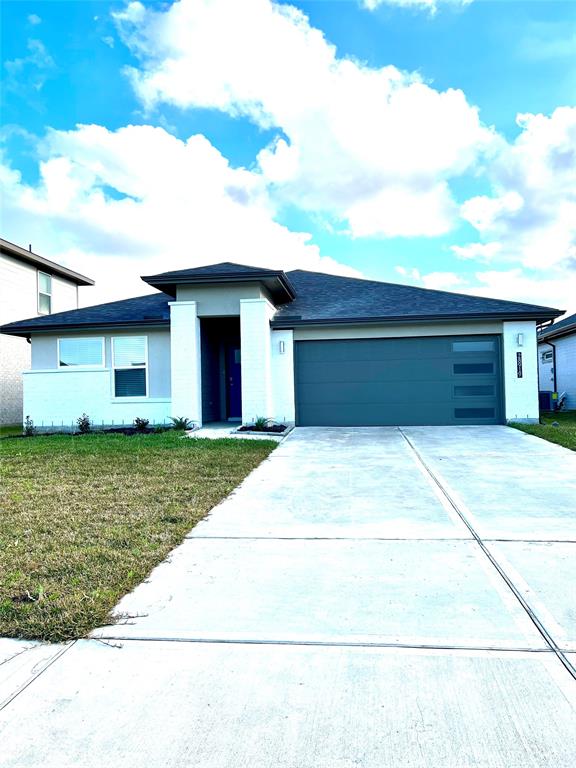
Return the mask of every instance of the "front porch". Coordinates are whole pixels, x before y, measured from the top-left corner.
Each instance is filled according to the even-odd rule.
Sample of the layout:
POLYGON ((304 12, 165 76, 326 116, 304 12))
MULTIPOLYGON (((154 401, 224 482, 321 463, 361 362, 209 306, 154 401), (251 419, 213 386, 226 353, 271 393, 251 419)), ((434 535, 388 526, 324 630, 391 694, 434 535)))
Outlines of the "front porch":
POLYGON ((189 417, 196 425, 224 422, 233 425, 253 423, 259 416, 290 424, 294 423, 293 335, 291 330, 272 331, 270 322, 275 307, 265 298, 248 298, 238 300, 238 314, 216 314, 208 301, 178 300, 170 303, 172 415, 189 417))

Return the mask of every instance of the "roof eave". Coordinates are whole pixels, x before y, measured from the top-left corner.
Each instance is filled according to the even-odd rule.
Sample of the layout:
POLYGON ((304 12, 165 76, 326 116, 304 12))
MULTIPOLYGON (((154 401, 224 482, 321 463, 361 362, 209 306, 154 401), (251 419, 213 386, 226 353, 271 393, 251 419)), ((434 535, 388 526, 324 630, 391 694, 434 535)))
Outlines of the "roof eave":
POLYGON ((0 238, 0 251, 8 256, 30 264, 38 268, 44 267, 48 271, 53 274, 64 278, 80 286, 92 286, 95 284, 94 280, 74 271, 60 265, 6 240, 0 238))
POLYGON ((539 342, 545 342, 550 339, 559 338, 563 336, 572 334, 576 333, 576 323, 562 328, 555 331, 551 331, 543 333, 539 338, 539 342))
POLYGON ((165 326, 170 324, 169 319, 161 319, 152 319, 128 321, 88 323, 73 323, 46 325, 45 326, 35 325, 21 326, 12 328, 12 324, 8 324, 0 327, 0 333, 8 335, 23 337, 28 337, 32 334, 43 334, 60 333, 68 331, 97 331, 111 329, 119 329, 123 328, 165 326))
POLYGON ((236 274, 217 273, 210 275, 183 277, 176 278, 172 277, 150 276, 142 276, 141 279, 148 284, 174 297, 176 296, 176 286, 239 283, 261 282, 268 287, 272 294, 277 293, 278 298, 282 298, 286 301, 292 301, 296 296, 295 290, 283 271, 267 272, 244 274, 240 273, 236 274), (270 289, 266 284, 275 280, 279 285, 277 289, 270 289))
POLYGON ((501 321, 514 320, 531 320, 535 321, 557 317, 549 312, 537 313, 533 312, 525 313, 518 312, 513 314, 507 313, 471 313, 465 314, 409 315, 336 318, 302 319, 278 318, 271 321, 272 327, 279 329, 286 329, 294 327, 309 326, 352 325, 399 323, 450 322, 476 321, 481 320, 497 320, 501 321))

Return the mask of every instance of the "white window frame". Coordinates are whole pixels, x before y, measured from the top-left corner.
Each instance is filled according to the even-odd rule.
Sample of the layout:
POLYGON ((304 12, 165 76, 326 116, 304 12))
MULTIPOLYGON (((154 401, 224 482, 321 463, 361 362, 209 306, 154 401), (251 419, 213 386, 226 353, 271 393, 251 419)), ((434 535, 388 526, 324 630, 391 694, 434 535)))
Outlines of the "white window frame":
POLYGON ((111 337, 111 383, 112 399, 124 402, 132 400, 142 401, 149 399, 149 368, 148 345, 148 335, 134 335, 129 335, 111 337), (143 338, 145 342, 144 348, 145 350, 145 362, 144 366, 116 366, 115 355, 115 343, 116 339, 125 339, 127 338, 143 338), (140 369, 144 367, 145 371, 145 380, 146 394, 142 396, 117 396, 115 392, 115 370, 129 370, 140 369))
POLYGON ((101 369, 105 368, 105 337, 59 337, 57 340, 57 366, 59 370, 64 370, 101 369), (77 339, 96 339, 101 341, 101 363, 97 364, 91 363, 92 364, 70 365, 61 365, 60 360, 60 345, 61 341, 68 340, 72 338, 77 339))
POLYGON ((37 308, 38 314, 43 315, 47 315, 52 314, 53 285, 52 284, 53 276, 40 270, 37 270, 37 308), (50 292, 48 293, 40 290, 40 275, 43 275, 49 279, 50 283, 50 292), (40 309, 40 295, 48 296, 50 303, 50 308, 49 312, 45 312, 40 309))

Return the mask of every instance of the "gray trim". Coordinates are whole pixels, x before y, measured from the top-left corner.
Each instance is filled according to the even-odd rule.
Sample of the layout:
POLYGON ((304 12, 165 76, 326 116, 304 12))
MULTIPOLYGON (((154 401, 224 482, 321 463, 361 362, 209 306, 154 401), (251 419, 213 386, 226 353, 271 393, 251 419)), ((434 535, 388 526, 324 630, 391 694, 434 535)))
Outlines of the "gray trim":
POLYGON ((439 314, 427 315, 406 315, 385 316, 313 319, 283 318, 277 320, 271 319, 271 326, 275 329, 289 329, 306 326, 325 326, 344 325, 355 326, 368 324, 407 323, 454 322, 463 322, 479 320, 537 320, 545 315, 529 312, 503 313, 488 312, 484 313, 439 314))

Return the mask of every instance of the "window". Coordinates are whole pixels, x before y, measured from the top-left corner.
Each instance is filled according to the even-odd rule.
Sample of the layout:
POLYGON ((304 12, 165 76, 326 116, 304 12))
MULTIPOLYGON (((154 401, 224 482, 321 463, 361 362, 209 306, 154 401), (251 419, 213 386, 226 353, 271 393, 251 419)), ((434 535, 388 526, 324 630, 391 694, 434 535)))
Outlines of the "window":
POLYGON ((495 414, 495 408, 456 408, 455 411, 455 418, 494 418, 495 414))
POLYGON ((38 272, 38 310, 39 314, 51 314, 52 283, 52 279, 50 275, 42 272, 38 272))
POLYGON ((492 340, 471 340, 469 341, 458 341, 452 343, 452 352, 493 352, 495 349, 495 342, 492 340))
POLYGON ((463 385, 454 387, 454 393, 455 397, 484 396, 495 396, 495 389, 494 385, 463 385))
POLYGON ((493 363, 463 363, 461 364, 454 364, 453 368, 454 370, 454 374, 490 374, 494 373, 494 367, 493 363))
POLYGON ((553 353, 550 349, 550 351, 546 351, 541 353, 541 358, 542 362, 551 362, 553 359, 553 353))
POLYGON ((114 397, 147 397, 147 337, 114 337, 112 341, 113 358, 114 392, 114 397))
POLYGON ((94 367, 102 367, 104 364, 104 339, 101 337, 65 338, 58 339, 58 367, 81 367, 85 366, 94 367))

